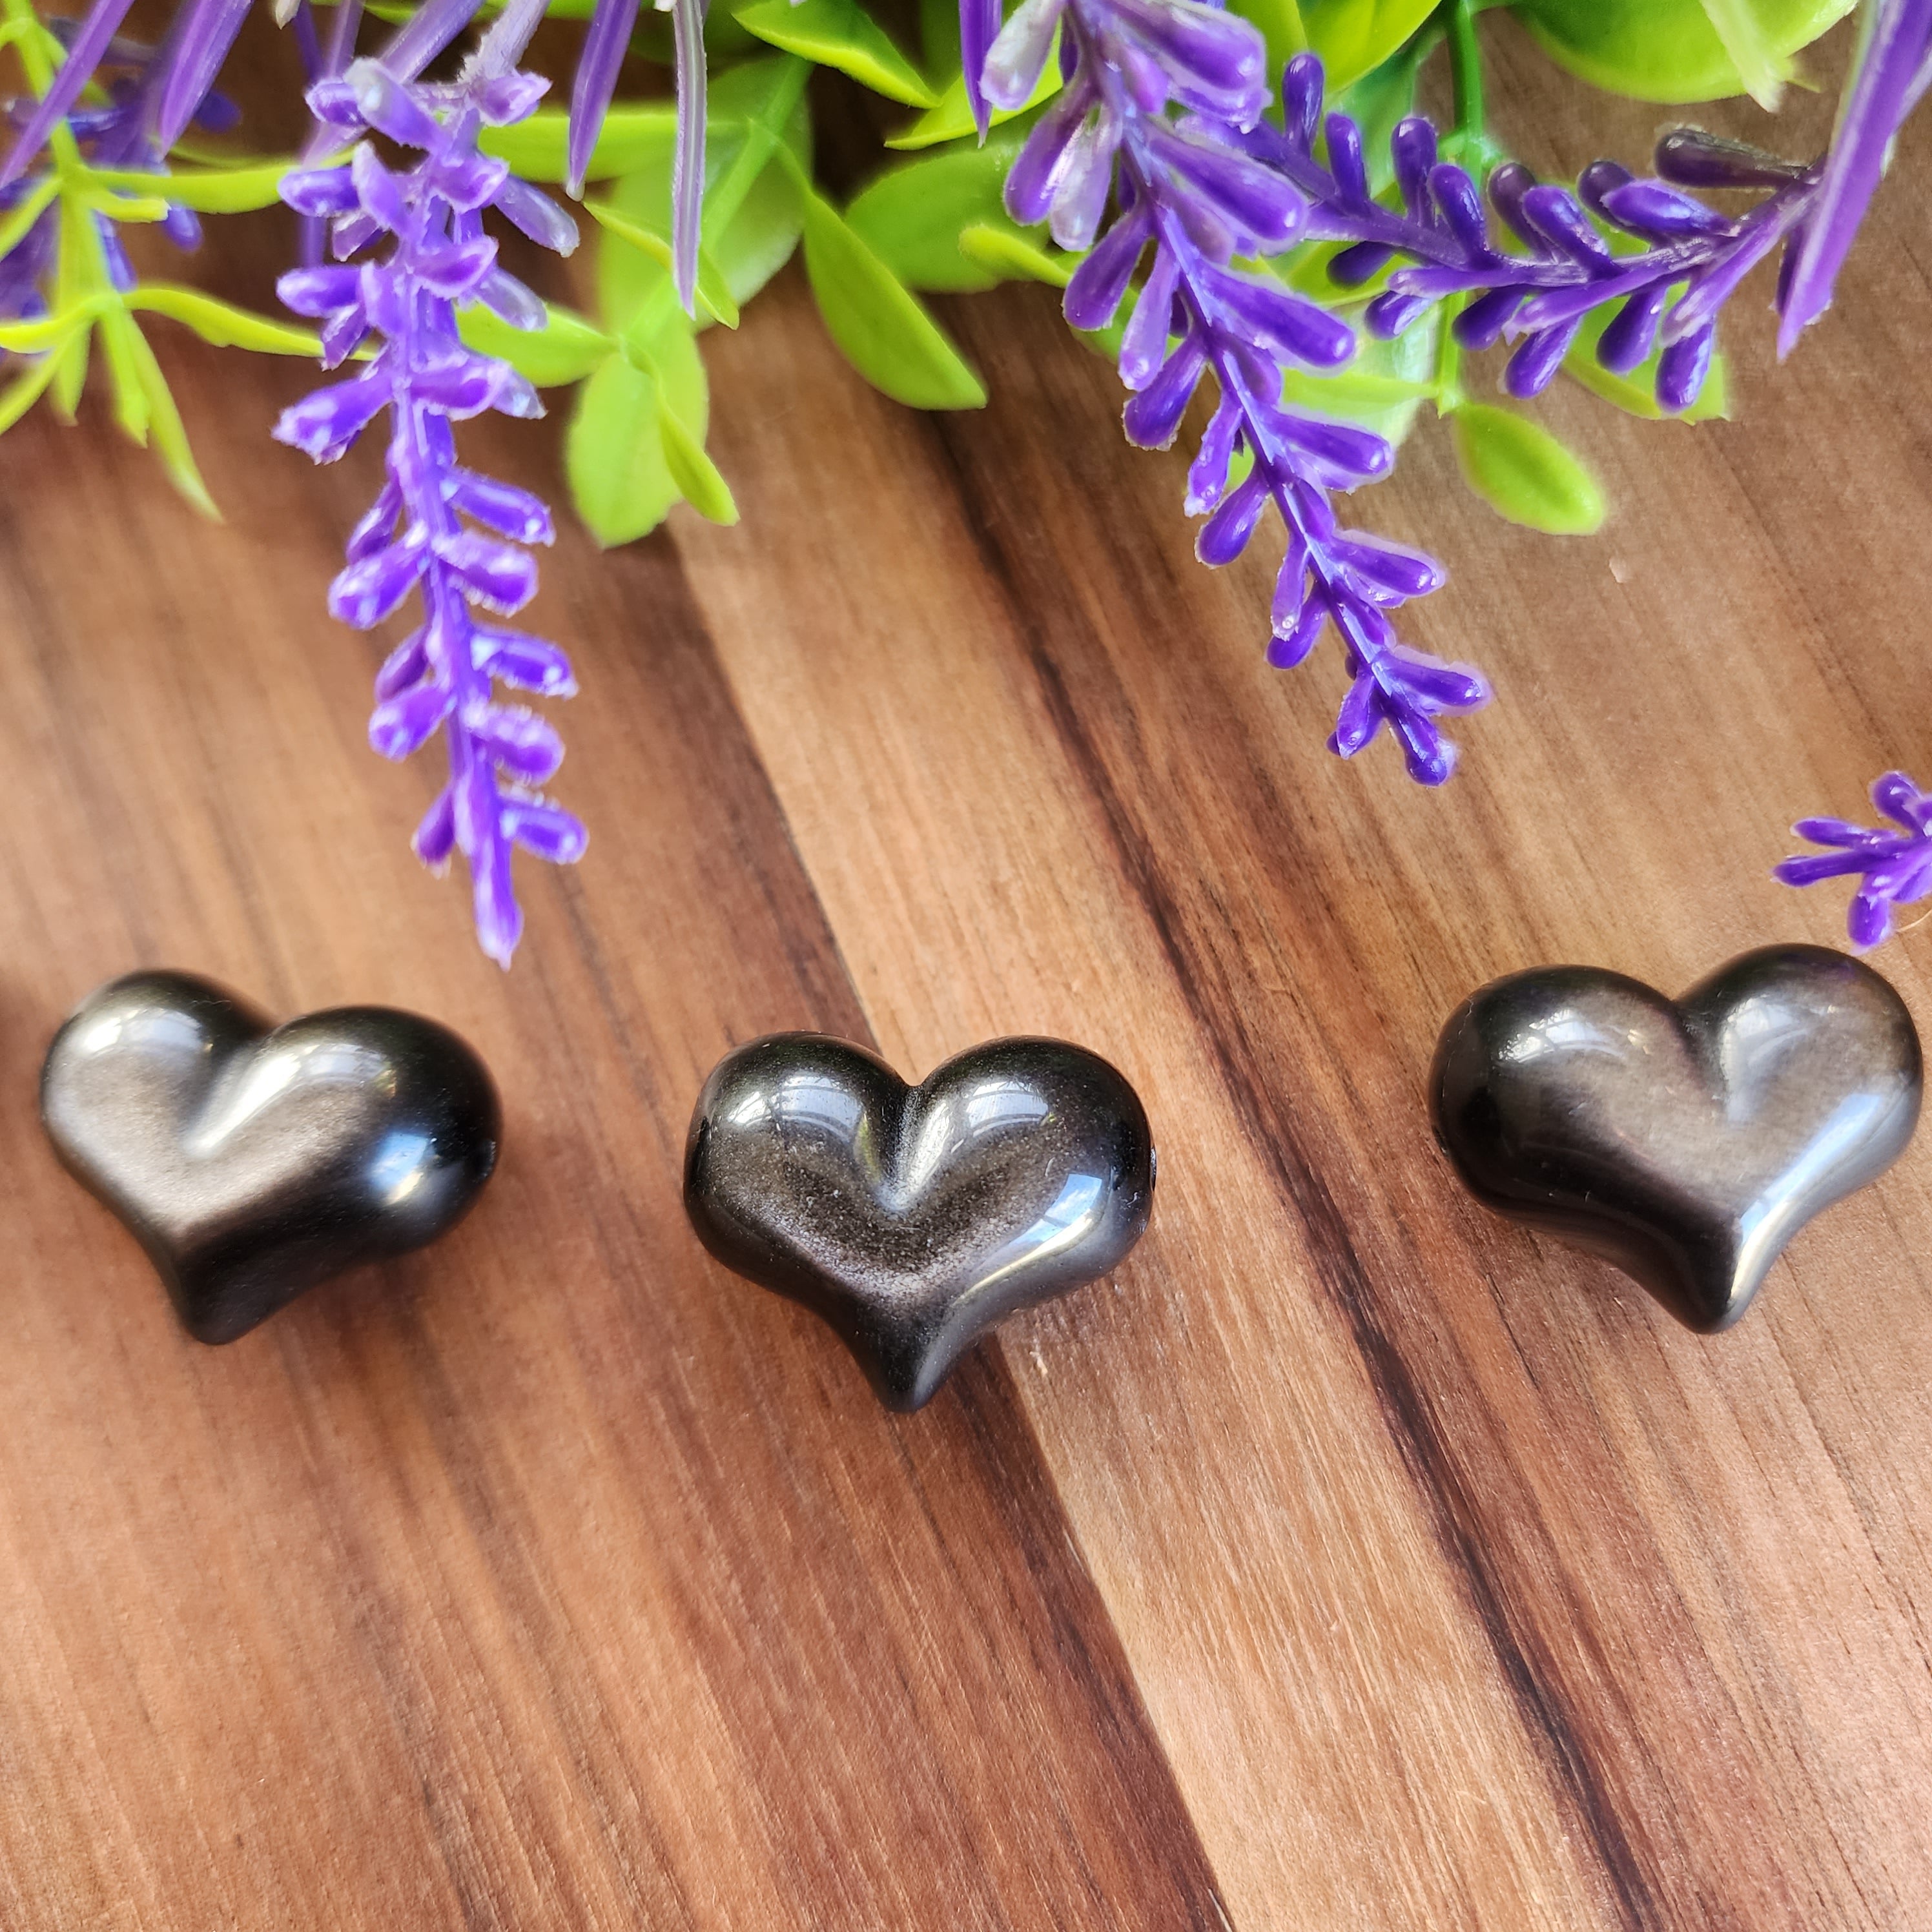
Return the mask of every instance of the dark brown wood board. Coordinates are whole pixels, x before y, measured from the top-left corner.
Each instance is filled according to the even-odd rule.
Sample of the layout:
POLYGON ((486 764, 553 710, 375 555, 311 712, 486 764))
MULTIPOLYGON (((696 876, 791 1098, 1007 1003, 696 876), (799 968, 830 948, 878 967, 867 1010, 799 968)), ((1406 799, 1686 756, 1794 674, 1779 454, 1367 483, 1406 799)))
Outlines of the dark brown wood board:
MULTIPOLYGON (((9 1178, 0 1407, 0 1927, 968 1928, 1862 1930, 1932 1925, 1931 1156, 1924 1150, 1802 1236, 1736 1332, 1692 1337, 1606 1268, 1491 1220, 1460 1195, 1428 1136, 1420 1083, 1442 1017, 1484 978, 1559 958, 1613 965, 1674 990, 1750 944, 1838 938, 1840 901, 1770 882, 1792 817, 1850 809, 1888 764, 1931 771, 1932 663, 1922 647, 1932 390, 1924 370, 1932 137, 1912 131, 1833 314, 1780 372, 1755 298, 1730 318, 1736 421, 1691 430, 1632 422, 1568 389, 1540 406, 1602 472, 1618 507, 1601 537, 1564 543, 1507 528, 1459 488, 1440 430, 1424 424, 1363 520, 1446 556, 1455 580, 1413 615, 1415 641, 1490 670, 1498 703, 1461 727, 1464 768, 1439 794, 1410 787, 1384 746, 1343 766, 1322 751, 1340 676, 1332 647, 1292 675, 1262 663, 1267 560, 1204 572, 1180 507, 1184 458, 1128 449, 1112 373, 1071 342, 1044 292, 1011 289, 946 309, 994 394, 983 413, 922 418, 869 392, 826 340, 796 267, 706 349, 717 457, 746 514, 601 556, 567 518, 532 616, 578 662, 561 793, 594 829, 582 867, 525 880, 531 934, 507 978, 474 950, 457 884, 425 880, 406 846, 433 777, 373 758, 362 729, 376 646, 329 623, 322 592, 375 472, 373 450, 319 472, 266 436, 308 371, 162 342, 225 524, 199 521, 89 405, 74 430, 31 417, 1 442, 0 1160, 9 1178), (1114 1058, 1147 1098, 1162 1156, 1154 1229, 1116 1277, 1010 1327, 917 1417, 885 1417, 827 1331, 706 1260, 678 1202, 684 1126, 704 1072, 729 1045, 788 1025, 868 1038, 910 1074, 995 1034, 1062 1033, 1114 1058), (34 1116, 38 1060, 62 1012, 95 982, 143 963, 206 970, 283 1012, 374 999, 434 1013, 480 1047, 506 1097, 506 1160, 476 1215, 436 1250, 320 1291, 226 1350, 183 1339, 134 1244, 56 1167, 34 1116)), ((1661 114, 1586 95, 1492 22, 1492 88, 1520 151, 1551 172, 1643 148, 1661 114)), ((467 428, 478 465, 548 488, 555 428, 467 428)), ((1923 1022, 1932 1012, 1921 934, 1879 956, 1923 1022)))

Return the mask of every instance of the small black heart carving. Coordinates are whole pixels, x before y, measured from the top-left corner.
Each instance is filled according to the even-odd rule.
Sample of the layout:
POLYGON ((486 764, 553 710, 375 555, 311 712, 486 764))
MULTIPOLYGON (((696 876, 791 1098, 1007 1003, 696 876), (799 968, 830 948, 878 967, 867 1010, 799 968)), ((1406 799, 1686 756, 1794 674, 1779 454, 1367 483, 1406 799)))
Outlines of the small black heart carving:
POLYGON ((952 1059, 913 1088, 872 1053, 822 1035, 771 1035, 731 1052, 712 1071, 698 1102, 688 1144, 684 1198, 705 1245, 731 1269, 816 1311, 842 1336, 889 1407, 910 1411, 926 1402, 973 1340, 1004 1315, 1069 1291, 1113 1269, 1140 1238, 1150 1214, 1155 1162, 1146 1113, 1125 1077, 1090 1052, 1048 1039, 990 1042, 952 1059))
POLYGON ((362 1006, 316 1013, 278 1028, 219 987, 184 974, 150 971, 117 980, 92 994, 55 1036, 42 1071, 41 1109, 45 1128, 65 1164, 141 1240, 191 1335, 209 1344, 234 1340, 306 1288, 354 1266, 406 1252, 434 1240, 461 1217, 493 1172, 501 1131, 498 1097, 484 1064, 459 1037, 432 1021, 394 1010, 362 1006))
POLYGON ((1627 1271, 1694 1330, 1714 1332, 1737 1320, 1785 1244, 1816 1214, 1880 1174, 1906 1148, 1918 1117, 1923 1080, 1919 1042, 1908 1011, 1890 985, 1861 962, 1826 948, 1781 945, 1741 956, 1674 1003, 1638 981, 1596 968, 1566 967, 1522 972, 1484 987, 1456 1011, 1442 1034, 1431 1078, 1437 1136, 1470 1190, 1490 1208, 1602 1255, 1627 1271))

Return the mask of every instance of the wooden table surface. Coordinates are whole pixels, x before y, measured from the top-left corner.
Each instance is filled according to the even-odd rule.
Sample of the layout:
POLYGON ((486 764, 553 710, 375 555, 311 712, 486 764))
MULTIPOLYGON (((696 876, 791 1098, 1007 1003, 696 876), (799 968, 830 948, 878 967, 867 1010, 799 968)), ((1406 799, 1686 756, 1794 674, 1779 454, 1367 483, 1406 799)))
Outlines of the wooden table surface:
MULTIPOLYGON (((1460 1194, 1430 1140, 1420 1090, 1441 1020, 1480 981, 1534 962, 1597 962, 1675 989, 1751 944, 1838 937, 1841 895, 1795 895, 1766 876, 1796 814, 1854 810, 1880 770, 1932 770, 1932 653, 1924 648, 1932 388, 1925 370, 1932 139, 1917 129, 1826 323, 1776 373, 1760 292, 1733 305, 1735 422, 1691 430, 1634 422, 1567 388, 1544 408, 1603 472, 1618 508, 1600 538, 1562 543, 1505 527, 1455 485, 1443 434, 1425 424, 1364 519, 1446 555, 1455 580, 1413 615, 1417 642, 1486 665, 1498 690, 1444 791, 1413 788, 1386 746, 1345 767, 1320 748, 1340 686, 1334 646, 1292 676, 1262 662, 1268 548, 1219 574, 1192 562, 1180 457, 1128 450, 1112 374, 1069 340, 1048 295, 1011 289, 946 311, 994 393, 982 414, 922 418, 866 388, 826 340, 795 266, 708 352, 717 454, 746 514, 731 532, 690 519, 608 556, 566 526, 533 616, 578 662, 561 794, 594 828, 580 869, 524 874, 531 934, 507 978, 474 950, 458 885, 426 881, 406 848, 434 774, 367 752, 367 681, 382 646, 330 624, 322 596, 377 453, 318 472, 266 435, 309 373, 160 338, 226 523, 198 521, 90 404, 77 430, 30 418, 0 448, 0 1162, 9 1183, 0 1376, 0 1927, 28 1932, 101 1928, 1159 1928, 1818 1932, 1932 1926, 1932 1144, 1802 1236, 1736 1331, 1695 1338, 1606 1267, 1495 1222, 1460 1194), (1118 1276, 1010 1327, 915 1418, 882 1414, 828 1330, 711 1264, 680 1208, 683 1130, 703 1073, 730 1045, 782 1027, 867 1039, 909 1072, 994 1034, 1061 1034, 1114 1058, 1146 1096, 1162 1155, 1154 1228, 1118 1276), (231 1348, 186 1340, 132 1240, 58 1169, 36 1122, 36 1070, 58 1017, 97 982, 155 963, 208 972, 282 1012, 376 1000, 436 1014, 481 1048, 506 1096, 506 1156, 478 1211, 440 1248, 316 1292, 231 1348)), ((1642 151, 1660 112, 1590 98, 1496 27, 1492 86, 1520 152, 1546 170, 1642 151)), ((554 428, 466 429, 479 465, 548 488, 554 428)), ((1929 938, 1905 936, 1880 961, 1928 1023, 1929 938)), ((262 302, 283 232, 267 216, 234 278, 262 302)))

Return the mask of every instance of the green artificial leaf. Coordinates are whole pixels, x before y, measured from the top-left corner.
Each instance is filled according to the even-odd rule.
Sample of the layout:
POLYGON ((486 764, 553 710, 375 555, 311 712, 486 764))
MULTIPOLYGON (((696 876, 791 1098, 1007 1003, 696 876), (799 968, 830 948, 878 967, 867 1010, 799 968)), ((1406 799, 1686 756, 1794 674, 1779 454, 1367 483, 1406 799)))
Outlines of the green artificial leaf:
POLYGON ((46 356, 34 363, 0 392, 0 434, 11 428, 28 411, 50 385, 58 365, 56 358, 46 356))
MULTIPOLYGON (((963 74, 958 74, 941 90, 934 104, 921 118, 898 134, 888 138, 884 145, 896 150, 912 150, 977 136, 963 74)), ((989 125, 997 126, 1028 112, 1058 94, 1063 84, 1058 61, 1058 37, 1056 32, 1040 79, 1028 100, 1018 110, 991 110, 989 125)))
POLYGON ((1471 488, 1507 520, 1552 535, 1583 535, 1594 532, 1604 522, 1607 508, 1600 484, 1581 460, 1543 427, 1516 412, 1482 404, 1465 403, 1450 418, 1453 443, 1463 476, 1471 488))
POLYGON ((994 279, 1029 279, 1064 289, 1071 279, 1072 266, 1079 258, 1073 255, 1051 253, 1029 238, 1024 230, 975 224, 962 230, 956 245, 968 260, 982 266, 994 279))
POLYGON ((182 322, 213 346, 236 346, 260 352, 319 358, 322 346, 317 334, 240 308, 188 286, 160 283, 141 284, 122 298, 128 309, 152 311, 182 322))
POLYGON ((1606 370, 1597 359, 1597 347, 1611 316, 1607 309, 1587 314, 1564 363, 1564 371, 1586 389, 1630 414, 1651 420, 1694 422, 1728 417, 1727 373, 1722 353, 1714 356, 1704 386, 1695 402, 1686 410, 1674 414, 1662 410, 1655 398, 1655 382, 1663 350, 1654 349, 1645 362, 1625 376, 1606 370))
MULTIPOLYGON (((602 179, 631 172, 669 156, 675 141, 676 107, 668 102, 612 106, 607 115, 589 164, 587 179, 602 179)), ((507 161, 515 172, 526 180, 555 184, 565 181, 567 169, 568 111, 560 109, 541 110, 525 121, 512 126, 484 128, 478 142, 482 152, 507 161)), ((716 112, 716 89, 713 88, 710 98, 716 112)))
POLYGON ((17 354, 38 354, 58 346, 83 320, 91 320, 99 314, 102 305, 98 299, 76 310, 23 322, 0 322, 0 350, 17 354))
POLYGON ((116 422, 130 440, 144 447, 147 442, 150 409, 135 344, 141 340, 140 330, 125 308, 118 307, 104 311, 100 318, 100 340, 114 401, 116 422))
POLYGON ((728 485, 698 438, 683 423, 672 407, 662 407, 658 417, 662 451, 670 477, 686 501, 708 520, 722 525, 736 524, 740 514, 728 485))
POLYGON ((80 323, 52 358, 56 366, 51 386, 51 401, 62 421, 73 421, 86 382, 98 297, 108 286, 105 261, 93 215, 77 196, 62 196, 58 203, 58 237, 53 306, 57 313, 76 314, 80 323))
MULTIPOLYGON (((1300 11, 1310 46, 1322 58, 1330 89, 1343 88, 1394 56, 1435 9, 1436 0, 1301 0, 1300 11)), ((1597 4, 1597 0, 1577 0, 1580 5, 1597 4)))
POLYGON ((548 304, 548 322, 543 328, 531 332, 514 328, 478 304, 460 311, 458 319, 460 338, 472 348, 505 362, 541 388, 582 381, 617 351, 615 339, 573 310, 548 304))
POLYGON ((701 436, 708 420, 708 388, 703 362, 688 325, 667 330, 649 372, 617 355, 599 365, 580 391, 566 439, 566 470, 578 512, 599 543, 608 548, 633 541, 656 527, 682 494, 667 461, 662 421, 668 395, 679 424, 694 437, 701 436))
POLYGON ((754 0, 733 10, 737 24, 772 46, 816 63, 842 70, 874 91, 911 106, 929 109, 936 98, 922 76, 856 0, 754 0))
POLYGON ((1392 442, 1400 442, 1408 433, 1420 404, 1435 394, 1434 384, 1352 368, 1333 376, 1322 376, 1292 369, 1285 371, 1282 400, 1294 412, 1339 421, 1369 429, 1392 442))
MULTIPOLYGON (((610 206, 585 202, 586 210, 608 231, 646 254, 668 272, 674 269, 674 252, 669 238, 631 220, 610 206)), ((696 299, 711 318, 735 329, 740 322, 740 309, 716 261, 700 243, 696 299)))
POLYGON ((1595 86, 1653 102, 1681 105, 1731 96, 1777 82, 1792 73, 1790 57, 1850 11, 1856 0, 1516 0, 1515 9, 1554 60, 1595 86))
POLYGON ((855 368, 883 393, 910 406, 924 409, 977 408, 987 400, 983 384, 928 313, 873 250, 808 183, 800 182, 804 202, 804 250, 807 274, 830 334, 855 368))
MULTIPOLYGON (((258 210, 278 204, 280 182, 290 170, 302 164, 289 158, 238 166, 181 172, 87 170, 84 177, 88 184, 119 196, 156 199, 164 208, 172 203, 208 213, 236 213, 258 210)), ((122 218, 122 202, 113 204, 116 218, 122 218)))
POLYGON ((968 227, 1025 241, 1025 232, 1005 214, 1002 196, 1006 175, 1018 148, 1014 140, 995 139, 983 147, 968 144, 894 167, 877 178, 849 205, 845 218, 850 227, 894 274, 913 289, 967 292, 991 287, 1003 278, 982 261, 963 254, 960 239, 968 227))
POLYGON ((191 505, 214 520, 220 520, 219 512, 199 472, 177 407, 160 368, 143 334, 130 324, 127 347, 149 410, 148 439, 178 489, 191 505))

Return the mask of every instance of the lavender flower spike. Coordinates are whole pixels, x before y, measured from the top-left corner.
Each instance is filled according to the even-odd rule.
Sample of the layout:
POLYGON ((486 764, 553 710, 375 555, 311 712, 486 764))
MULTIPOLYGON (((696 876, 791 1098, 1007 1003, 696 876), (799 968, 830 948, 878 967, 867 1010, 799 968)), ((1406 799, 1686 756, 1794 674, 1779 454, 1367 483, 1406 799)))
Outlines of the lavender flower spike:
POLYGON ((1892 771, 1872 785, 1870 796, 1879 812, 1901 830, 1864 827, 1829 817, 1801 820, 1792 828, 1795 836, 1829 850, 1786 859, 1774 868, 1774 876, 1784 884, 1800 886, 1856 873, 1862 880, 1850 902, 1847 923, 1851 941, 1862 950, 1876 946, 1891 934, 1894 908, 1932 895, 1932 795, 1922 791, 1904 774, 1892 771))
POLYGON ((1932 48, 1932 0, 1877 0, 1824 170, 1816 214, 1796 248, 1783 300, 1778 348, 1780 358, 1789 354, 1802 331, 1829 305, 1836 279, 1886 166, 1893 138, 1932 78, 1927 61, 1932 48))
MULTIPOLYGON (((1189 474, 1188 511, 1207 515, 1196 543, 1202 562, 1223 566, 1243 553, 1271 503, 1284 523, 1287 540, 1274 602, 1270 662, 1283 668, 1303 662, 1330 622, 1342 639, 1351 683, 1329 745, 1348 758, 1389 728, 1414 779, 1437 784, 1450 775, 1456 754, 1435 719, 1481 706, 1490 694, 1480 675, 1401 646, 1388 613, 1445 580, 1433 559, 1337 524, 1330 496, 1388 473, 1394 452, 1384 440, 1356 426, 1294 414, 1281 404, 1288 370, 1331 370, 1351 359, 1357 342, 1348 323, 1265 274, 1236 268, 1236 259, 1273 256, 1321 228, 1308 195, 1264 144, 1284 140, 1261 121, 1267 101, 1264 48, 1252 26, 1196 0, 1024 0, 992 46, 983 75, 987 98, 1003 108, 1023 104, 1038 79, 1056 26, 1072 60, 1066 87, 1036 124, 1008 174, 1006 205, 1018 222, 1047 221, 1063 248, 1092 250, 1072 275, 1064 304, 1070 323, 1086 331, 1106 327, 1120 310, 1143 256, 1153 261, 1123 334, 1119 371, 1132 394, 1124 413, 1129 439, 1146 448, 1170 444, 1203 377, 1213 374, 1219 400, 1189 474), (1120 212, 1095 244, 1111 195, 1120 212), (1238 481, 1233 461, 1243 452, 1251 460, 1238 481)), ((1306 55, 1290 62, 1284 86, 1292 152, 1310 166, 1323 86, 1320 62, 1306 55)), ((1345 116, 1328 123, 1329 153, 1352 178, 1360 174, 1359 132, 1345 116)))
POLYGON ((535 390, 506 363, 466 349, 455 325, 458 307, 479 301, 514 326, 541 326, 545 310, 534 293, 498 267, 482 212, 491 206, 532 238, 555 246, 574 238, 567 216, 477 148, 481 127, 520 122, 536 108, 546 83, 510 70, 540 3, 512 5, 454 86, 404 83, 378 62, 363 59, 310 89, 310 106, 338 136, 374 133, 422 155, 406 172, 392 172, 365 138, 346 165, 298 170, 285 178, 283 197, 302 213, 329 220, 337 265, 298 268, 280 280, 282 299, 296 312, 321 319, 326 363, 336 367, 370 334, 382 338, 375 356, 350 378, 314 393, 284 412, 274 434, 321 462, 336 460, 386 408, 390 415, 386 481, 374 506, 349 538, 346 566, 330 586, 332 612, 358 629, 374 628, 418 592, 422 618, 378 673, 370 740, 383 756, 404 758, 442 731, 450 775, 415 836, 416 852, 436 870, 460 850, 470 869, 476 930, 484 951, 507 968, 523 928, 510 862, 516 846, 552 862, 574 862, 585 850, 584 827, 536 790, 558 768, 563 747, 552 726, 526 708, 498 701, 494 682, 550 697, 574 691, 569 664, 556 646, 502 623, 534 594, 538 572, 524 546, 553 540, 548 510, 529 493, 458 466, 452 423, 490 409, 520 416, 542 413, 535 390), (387 237, 387 253, 356 266, 345 260, 387 237))

